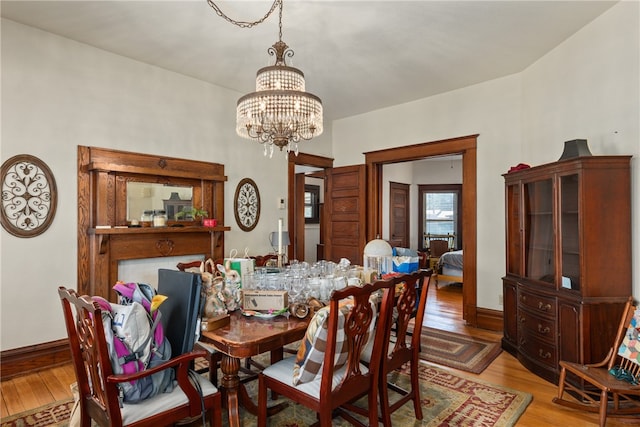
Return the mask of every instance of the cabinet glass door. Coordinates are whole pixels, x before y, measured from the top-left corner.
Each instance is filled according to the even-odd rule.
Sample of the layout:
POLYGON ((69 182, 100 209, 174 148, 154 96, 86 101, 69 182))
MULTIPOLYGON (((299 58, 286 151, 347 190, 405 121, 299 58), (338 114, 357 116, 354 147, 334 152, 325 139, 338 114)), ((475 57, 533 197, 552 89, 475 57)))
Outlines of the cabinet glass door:
POLYGON ((577 174, 573 174, 560 177, 560 199, 561 255, 562 270, 561 287, 567 289, 580 290, 580 256, 579 233, 579 217, 578 200, 579 178, 577 174))
POLYGON ((519 276, 521 276, 521 254, 520 197, 520 186, 517 182, 516 184, 511 184, 506 187, 506 203, 507 251, 507 273, 519 276))
POLYGON ((538 181, 531 182, 524 184, 524 246, 525 276, 531 279, 549 283, 555 283, 555 263, 553 213, 553 184, 551 178, 538 181))

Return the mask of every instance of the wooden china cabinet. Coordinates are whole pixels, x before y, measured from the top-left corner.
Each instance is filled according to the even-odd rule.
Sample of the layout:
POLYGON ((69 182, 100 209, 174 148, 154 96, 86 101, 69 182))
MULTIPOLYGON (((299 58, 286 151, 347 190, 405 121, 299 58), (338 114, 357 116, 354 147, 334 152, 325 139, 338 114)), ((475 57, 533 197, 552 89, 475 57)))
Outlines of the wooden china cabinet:
MULTIPOLYGON (((81 294, 99 295, 112 300, 116 299, 112 287, 118 279, 118 265, 121 261, 190 255, 216 259, 224 257, 224 232, 231 228, 224 226, 224 184, 227 179, 222 164, 113 150, 101 148, 78 146, 78 289, 81 294), (168 221, 165 226, 136 227, 131 222, 131 206, 133 188, 139 184, 152 186, 169 191, 189 191, 191 204, 195 208, 206 210, 211 218, 217 218, 219 226, 206 228, 196 221, 168 221)), ((164 201, 161 196, 156 203, 162 208, 164 201)))
POLYGON ((506 274, 503 278, 504 326, 503 348, 518 358, 525 367, 546 380, 557 383, 559 374, 558 361, 565 360, 582 363, 594 363, 602 360, 611 346, 624 303, 631 294, 631 203, 630 156, 590 156, 570 159, 505 174, 506 216, 506 274))

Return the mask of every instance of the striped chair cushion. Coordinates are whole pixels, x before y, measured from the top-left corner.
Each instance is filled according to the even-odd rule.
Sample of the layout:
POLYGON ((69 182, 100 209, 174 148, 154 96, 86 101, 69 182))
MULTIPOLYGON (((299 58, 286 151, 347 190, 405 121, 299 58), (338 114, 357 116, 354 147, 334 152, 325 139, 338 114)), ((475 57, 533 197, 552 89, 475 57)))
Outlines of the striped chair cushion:
MULTIPOLYGON (((308 326, 305 336, 300 345, 295 361, 293 371, 293 384, 296 385, 312 381, 317 377, 320 378, 327 343, 329 310, 329 305, 317 311, 308 326)), ((338 331, 336 341, 336 351, 334 361, 334 369, 338 369, 344 365, 347 359, 348 350, 343 332, 345 315, 353 305, 351 299, 345 299, 339 303, 340 311, 338 315, 338 331)), ((371 322, 369 329, 367 343, 364 351, 366 352, 368 347, 373 345, 373 331, 375 327, 375 322, 371 322)), ((371 298, 371 304, 374 311, 374 316, 377 316, 377 298, 371 298)))

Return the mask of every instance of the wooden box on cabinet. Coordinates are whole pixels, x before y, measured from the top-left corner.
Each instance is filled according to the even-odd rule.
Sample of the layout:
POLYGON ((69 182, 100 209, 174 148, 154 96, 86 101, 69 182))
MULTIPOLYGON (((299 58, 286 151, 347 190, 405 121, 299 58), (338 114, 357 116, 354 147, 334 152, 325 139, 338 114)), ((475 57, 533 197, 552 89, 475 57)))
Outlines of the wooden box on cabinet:
POLYGON ((581 363, 595 363, 603 359, 611 345, 622 308, 631 291, 631 203, 630 156, 594 156, 575 158, 505 174, 506 230, 506 274, 503 279, 504 305, 504 327, 503 348, 517 357, 524 366, 543 378, 557 383, 559 374, 558 361, 565 360, 581 363))

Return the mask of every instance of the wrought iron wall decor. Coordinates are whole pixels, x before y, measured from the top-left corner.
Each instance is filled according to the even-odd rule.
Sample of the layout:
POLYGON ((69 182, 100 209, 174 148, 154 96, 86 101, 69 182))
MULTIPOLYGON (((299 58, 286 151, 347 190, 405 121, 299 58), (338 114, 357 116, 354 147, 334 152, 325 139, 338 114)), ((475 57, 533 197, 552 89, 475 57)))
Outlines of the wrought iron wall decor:
POLYGON ((235 218, 238 225, 243 231, 250 231, 254 229, 259 221, 261 205, 260 198, 260 194, 256 183, 251 178, 244 178, 239 183, 236 189, 234 200, 234 208, 235 218))
POLYGON ((2 184, 2 205, 0 221, 4 229, 12 235, 25 238, 37 236, 47 230, 51 224, 55 215, 57 204, 57 190, 54 177, 50 169, 42 160, 30 155, 23 154, 14 156, 3 163, 1 168, 2 184))

